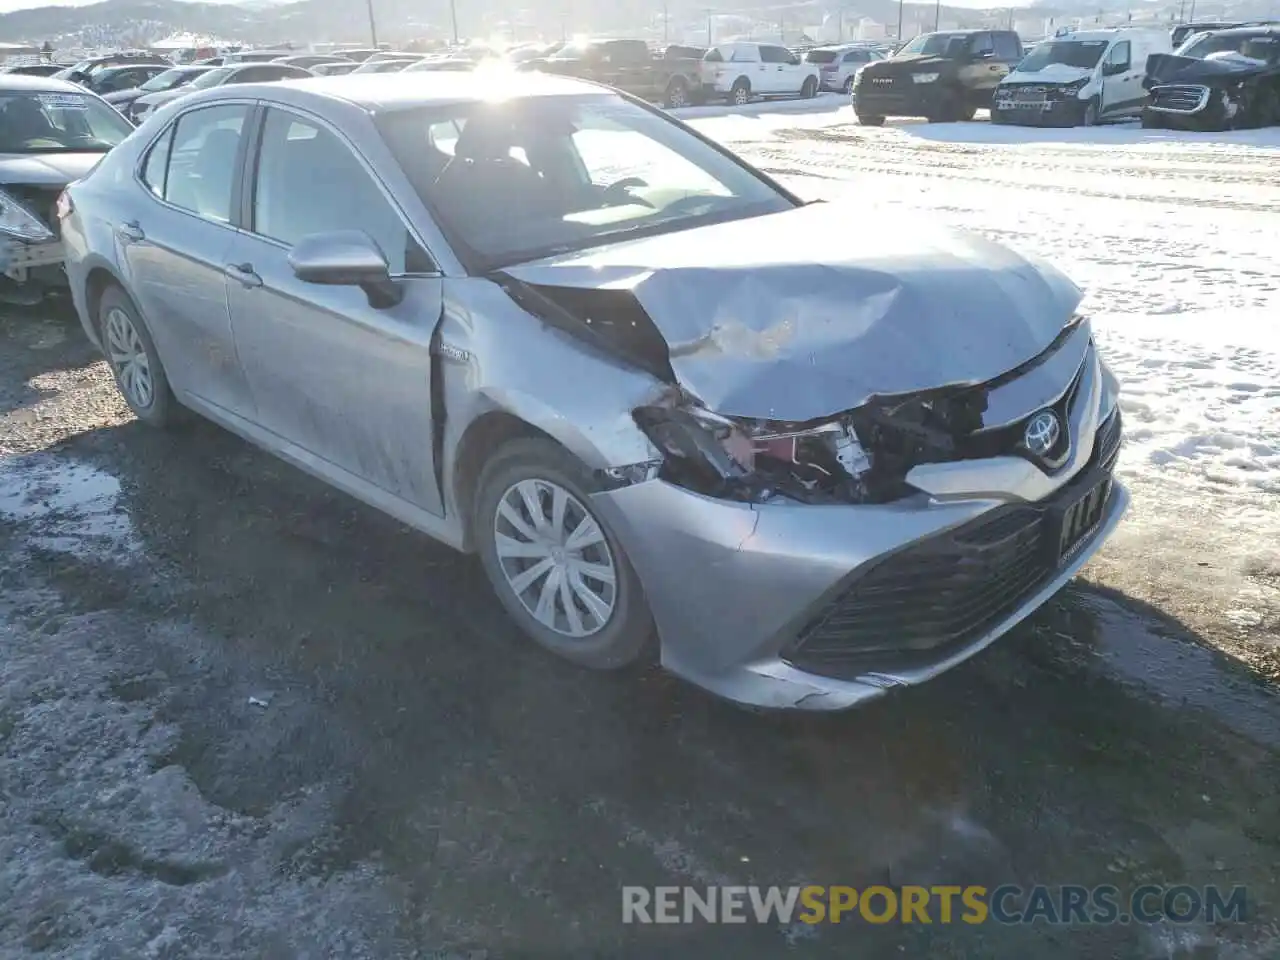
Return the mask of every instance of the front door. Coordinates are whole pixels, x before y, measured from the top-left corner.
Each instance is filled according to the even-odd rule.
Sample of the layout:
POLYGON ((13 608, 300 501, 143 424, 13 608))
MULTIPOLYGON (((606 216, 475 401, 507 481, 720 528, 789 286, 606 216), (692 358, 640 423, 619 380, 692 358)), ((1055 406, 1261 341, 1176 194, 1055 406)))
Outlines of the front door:
POLYGON ((1145 92, 1140 84, 1146 68, 1135 69, 1132 63, 1131 44, 1127 39, 1114 43, 1104 60, 1101 114, 1108 117, 1118 117, 1134 111, 1145 101, 1145 92))
POLYGON ((252 416, 252 398, 240 364, 229 319, 224 264, 238 233, 231 223, 236 197, 236 171, 241 161, 241 140, 251 108, 246 102, 197 108, 181 115, 150 148, 141 175, 152 196, 113 227, 121 254, 128 268, 129 288, 151 331, 173 387, 240 416, 252 416))
POLYGON ((442 310, 442 285, 399 213, 346 141, 319 120, 273 107, 265 112, 250 221, 228 255, 230 316, 263 427, 315 458, 422 509, 441 515, 442 504, 434 470, 431 389, 431 341, 442 310), (299 281, 288 264, 288 252, 302 237, 340 230, 362 230, 377 242, 406 293, 402 303, 386 309, 374 308, 358 287, 315 285, 299 281))

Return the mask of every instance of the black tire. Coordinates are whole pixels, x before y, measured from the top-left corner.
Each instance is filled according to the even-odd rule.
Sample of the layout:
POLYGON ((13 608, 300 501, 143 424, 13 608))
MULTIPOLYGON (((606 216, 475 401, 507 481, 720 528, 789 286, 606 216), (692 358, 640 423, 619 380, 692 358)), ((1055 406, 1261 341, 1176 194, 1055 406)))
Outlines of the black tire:
POLYGON ((1153 112, 1144 110, 1141 116, 1141 126, 1146 129, 1165 129, 1166 125, 1163 118, 1153 112))
POLYGON ((884 125, 886 119, 884 116, 867 114, 861 113, 857 113, 858 120, 861 125, 875 127, 879 127, 884 125))
POLYGON ((1002 111, 994 107, 992 107, 990 111, 990 122, 994 124, 1003 124, 1008 122, 1004 111, 1002 111))
MULTIPOLYGON (((583 464, 555 442, 540 438, 521 438, 503 445, 481 470, 471 521, 472 533, 480 558, 495 592, 514 622, 540 646, 578 665, 597 670, 610 670, 655 660, 656 640, 654 625, 641 584, 616 537, 603 518, 589 509, 589 496, 601 486, 583 464), (541 481, 563 487, 598 524, 613 561, 616 579, 613 610, 603 627, 590 636, 574 638, 546 626, 535 618, 510 584, 498 557, 496 521, 503 496, 517 483, 527 480, 541 481)), ((564 610, 564 597, 559 598, 560 610, 564 610)))
POLYGON ((805 79, 801 89, 801 97, 805 99, 811 99, 817 96, 818 83, 816 79, 811 76, 805 79))
POLYGON ((970 105, 964 105, 959 108, 956 113, 956 120, 963 122, 968 122, 973 120, 976 113, 977 108, 970 105))
POLYGON ((1080 126, 1090 127, 1098 125, 1099 121, 1099 103, 1098 98, 1094 97, 1089 100, 1082 108, 1080 126))
POLYGON ((855 79, 853 75, 850 75, 846 80, 843 86, 844 93, 848 96, 852 96, 855 86, 855 79))
POLYGON ((147 326, 140 313, 125 291, 112 284, 103 293, 98 302, 97 318, 99 338, 121 394, 139 420, 153 427, 164 428, 175 426, 187 420, 187 411, 178 402, 171 388, 161 360, 147 326), (151 384, 150 402, 145 402, 138 389, 126 386, 125 367, 113 359, 113 351, 109 336, 108 320, 116 313, 124 316, 134 331, 145 355, 151 384))
POLYGON ((664 106, 669 109, 677 109, 690 105, 688 86, 682 78, 677 77, 670 81, 664 96, 664 106))
POLYGON ((731 88, 729 98, 730 102, 739 106, 748 104, 751 99, 751 87, 750 82, 746 77, 741 77, 736 80, 731 88))
POLYGON ((931 112, 925 115, 929 123, 955 122, 960 119, 963 108, 963 104, 958 95, 955 91, 948 90, 943 92, 940 99, 931 112))

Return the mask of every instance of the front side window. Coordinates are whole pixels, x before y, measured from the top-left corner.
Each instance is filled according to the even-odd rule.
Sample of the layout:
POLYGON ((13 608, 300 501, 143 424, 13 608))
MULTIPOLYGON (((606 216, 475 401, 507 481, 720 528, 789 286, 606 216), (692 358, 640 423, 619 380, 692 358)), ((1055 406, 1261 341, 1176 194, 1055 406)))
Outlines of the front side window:
POLYGON ((119 113, 95 97, 80 93, 17 91, 0 93, 0 153, 30 154, 80 152, 105 153, 126 138, 133 129, 119 113))
POLYGON ((749 169, 660 114, 606 93, 479 102, 387 112, 376 118, 391 151, 469 269, 482 270, 621 240, 790 209, 794 202, 749 169))
POLYGON ((1006 61, 1016 61, 1022 57, 1022 45, 1015 35, 1005 33, 996 35, 995 40, 995 51, 998 59, 1006 61))
POLYGON ((918 56, 955 56, 963 49, 969 35, 952 33, 933 33, 918 36, 899 49, 894 55, 894 59, 918 56))
POLYGON ((994 54, 994 47, 992 35, 988 33, 979 33, 974 36, 968 50, 973 55, 994 54))
POLYGON ((1108 57, 1108 63, 1113 66, 1118 67, 1128 67, 1130 60, 1130 45, 1128 41, 1122 41, 1115 44, 1108 57))
POLYGON ((306 236, 343 230, 361 230, 376 242, 387 259, 392 275, 425 271, 424 258, 400 216, 347 144, 326 128, 282 110, 271 109, 264 125, 254 189, 254 232, 293 247, 306 236))
POLYGON ((232 218, 232 200, 241 138, 248 107, 239 103, 194 109, 177 119, 165 185, 165 200, 207 219, 227 224, 232 218))

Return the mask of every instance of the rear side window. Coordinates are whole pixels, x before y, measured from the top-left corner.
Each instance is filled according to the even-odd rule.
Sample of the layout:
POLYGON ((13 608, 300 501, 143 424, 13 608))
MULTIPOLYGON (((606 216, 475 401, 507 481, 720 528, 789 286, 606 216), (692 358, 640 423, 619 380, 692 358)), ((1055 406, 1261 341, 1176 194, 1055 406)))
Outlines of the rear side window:
POLYGON ((147 155, 141 174, 142 181, 155 197, 163 199, 165 195, 165 183, 174 131, 172 124, 153 145, 147 155))
POLYGON ((1017 37, 1011 34, 1004 33, 995 35, 995 55, 997 59, 1012 61, 1022 58, 1022 46, 1017 37))
POLYGON ((855 50, 845 54, 843 63, 865 63, 869 61, 869 55, 867 51, 859 50, 855 50))
POLYGON ((724 62, 724 57, 721 51, 717 48, 712 48, 703 55, 703 60, 709 62, 724 62))
POLYGON ((248 108, 240 103, 195 109, 179 117, 175 125, 164 189, 166 200, 203 218, 224 223, 230 222, 240 143, 248 108))

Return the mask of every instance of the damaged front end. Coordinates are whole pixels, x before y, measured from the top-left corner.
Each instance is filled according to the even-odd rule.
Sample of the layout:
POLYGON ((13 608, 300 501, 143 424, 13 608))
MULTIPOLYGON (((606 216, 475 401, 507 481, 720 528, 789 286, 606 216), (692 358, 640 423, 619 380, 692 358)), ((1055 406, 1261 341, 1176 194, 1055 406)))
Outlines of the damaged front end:
POLYGON ((58 217, 56 206, 61 190, 40 190, 24 186, 0 185, 0 274, 0 301, 28 305, 38 304, 49 291, 63 288, 67 285, 63 267, 64 251, 57 231, 58 217), (43 217, 37 211, 41 203, 48 209, 43 217))
POLYGON ((675 393, 667 403, 638 408, 633 414, 638 425, 664 455, 657 474, 671 482, 709 496, 762 504, 779 498, 810 504, 860 504, 893 502, 914 491, 905 478, 919 464, 945 462, 962 458, 981 426, 987 398, 984 388, 968 388, 874 401, 831 418, 801 423, 727 417, 709 411, 675 393))

